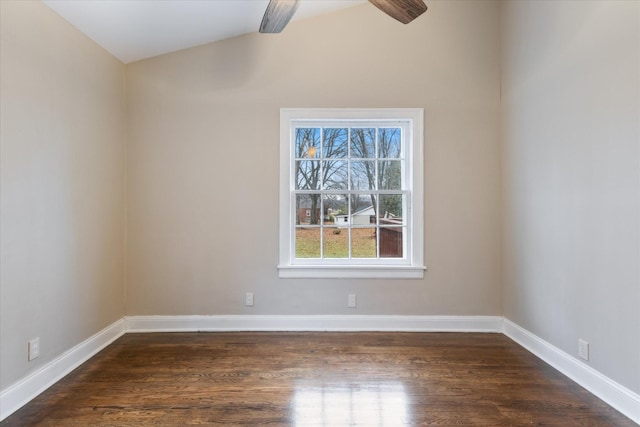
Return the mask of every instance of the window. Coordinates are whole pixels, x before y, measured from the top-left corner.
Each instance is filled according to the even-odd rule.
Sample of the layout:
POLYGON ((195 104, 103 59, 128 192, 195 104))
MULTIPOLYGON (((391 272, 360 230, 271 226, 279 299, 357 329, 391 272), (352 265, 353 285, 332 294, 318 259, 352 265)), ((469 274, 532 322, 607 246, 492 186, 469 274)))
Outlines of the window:
POLYGON ((281 114, 280 250, 279 277, 422 278, 424 273, 423 258, 423 232, 422 109, 282 109, 281 114))

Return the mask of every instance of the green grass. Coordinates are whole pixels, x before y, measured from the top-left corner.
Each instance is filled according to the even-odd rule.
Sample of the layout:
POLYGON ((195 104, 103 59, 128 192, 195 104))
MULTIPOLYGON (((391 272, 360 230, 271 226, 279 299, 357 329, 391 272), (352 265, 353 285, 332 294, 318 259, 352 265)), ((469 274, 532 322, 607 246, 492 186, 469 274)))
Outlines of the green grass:
MULTIPOLYGON (((320 258, 320 228, 298 228, 296 231, 296 258, 320 258)), ((332 228, 324 228, 324 258, 348 258, 348 229, 332 228)), ((376 258, 376 237, 374 228, 366 228, 358 229, 354 228, 352 231, 352 257, 357 258, 376 258)))

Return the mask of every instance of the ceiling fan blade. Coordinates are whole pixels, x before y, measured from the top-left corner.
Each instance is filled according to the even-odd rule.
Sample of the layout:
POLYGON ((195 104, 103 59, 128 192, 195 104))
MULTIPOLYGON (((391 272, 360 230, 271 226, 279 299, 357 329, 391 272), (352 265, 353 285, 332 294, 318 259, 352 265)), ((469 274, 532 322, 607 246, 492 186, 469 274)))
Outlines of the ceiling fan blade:
POLYGON ((369 0, 369 2, 388 15, 404 24, 408 24, 427 10, 427 7, 422 0, 369 0))
POLYGON ((280 33, 286 26, 295 13, 298 6, 298 0, 270 0, 262 20, 259 31, 261 33, 280 33))

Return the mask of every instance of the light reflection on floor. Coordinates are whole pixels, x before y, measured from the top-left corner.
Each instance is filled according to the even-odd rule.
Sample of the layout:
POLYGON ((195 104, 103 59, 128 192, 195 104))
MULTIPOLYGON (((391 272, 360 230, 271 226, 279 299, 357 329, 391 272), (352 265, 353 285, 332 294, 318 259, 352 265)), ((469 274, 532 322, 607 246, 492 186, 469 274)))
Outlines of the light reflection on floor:
POLYGON ((365 384, 342 384, 318 387, 301 387, 296 389, 293 402, 295 422, 295 427, 314 426, 329 426, 333 427, 361 425, 372 426, 398 426, 408 422, 408 404, 404 386, 400 383, 365 384))

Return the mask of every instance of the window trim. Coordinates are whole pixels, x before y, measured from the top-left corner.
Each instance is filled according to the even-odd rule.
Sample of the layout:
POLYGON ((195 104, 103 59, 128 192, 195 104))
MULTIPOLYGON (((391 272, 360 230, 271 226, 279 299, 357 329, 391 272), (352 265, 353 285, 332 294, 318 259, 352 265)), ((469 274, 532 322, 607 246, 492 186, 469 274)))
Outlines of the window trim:
POLYGON ((280 163, 279 262, 278 269, 280 278, 387 278, 422 279, 425 271, 423 249, 424 240, 423 147, 423 120, 424 110, 420 108, 363 109, 310 109, 284 108, 280 111, 280 163), (407 148, 407 166, 411 169, 408 187, 412 197, 411 211, 408 215, 407 222, 411 237, 410 242, 407 246, 406 263, 400 264, 391 259, 386 264, 377 259, 375 263, 349 264, 311 261, 307 263, 294 262, 292 214, 292 192, 293 174, 291 151, 293 147, 294 123, 307 120, 333 122, 342 120, 361 121, 408 121, 411 134, 407 136, 411 141, 407 148))

